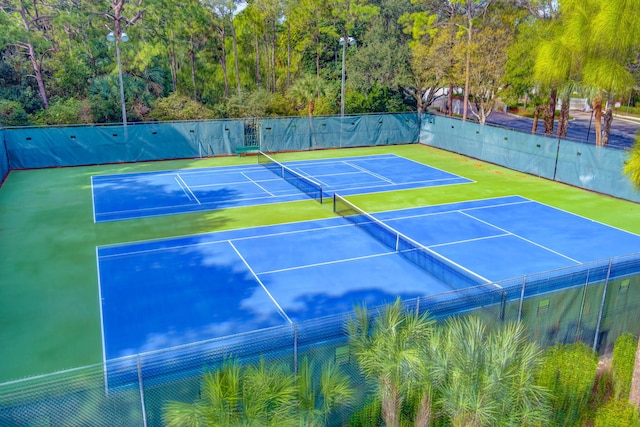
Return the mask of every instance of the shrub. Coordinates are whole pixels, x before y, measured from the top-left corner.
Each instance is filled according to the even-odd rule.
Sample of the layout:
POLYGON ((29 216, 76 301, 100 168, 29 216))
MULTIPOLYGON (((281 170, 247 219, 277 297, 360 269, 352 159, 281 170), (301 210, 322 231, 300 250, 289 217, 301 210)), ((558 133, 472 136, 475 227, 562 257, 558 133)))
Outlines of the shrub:
POLYGON ((47 110, 41 110, 32 116, 32 119, 34 123, 43 125, 66 124, 91 123, 90 111, 90 107, 87 102, 72 98, 66 100, 53 103, 50 106, 47 110))
POLYGON ((213 112, 200 103, 189 98, 173 92, 170 96, 156 100, 154 107, 145 118, 152 120, 193 120, 214 118, 213 112))
POLYGON ((21 104, 15 101, 10 101, 3 98, 0 102, 0 126, 24 126, 29 124, 28 116, 21 104))
POLYGON ((617 338, 614 345, 612 365, 614 391, 616 399, 628 398, 630 391, 637 346, 637 339, 633 334, 628 333, 622 335, 617 338))
POLYGON ((601 407, 597 410, 594 422, 594 427, 640 427, 640 419, 637 408, 627 401, 617 400, 614 399, 610 401, 605 405, 601 407))
POLYGON ((553 421, 552 426, 574 426, 579 425, 582 416, 586 413, 596 377, 598 360, 595 352, 583 343, 565 345, 556 345, 547 349, 542 366, 537 379, 537 384, 547 388, 553 395, 552 401, 553 421))

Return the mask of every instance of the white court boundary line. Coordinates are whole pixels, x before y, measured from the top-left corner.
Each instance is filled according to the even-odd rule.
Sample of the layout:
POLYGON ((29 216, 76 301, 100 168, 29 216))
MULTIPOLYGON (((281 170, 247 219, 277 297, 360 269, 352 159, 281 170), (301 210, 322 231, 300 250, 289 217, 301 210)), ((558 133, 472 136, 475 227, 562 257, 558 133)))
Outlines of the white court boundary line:
POLYGON ((102 349, 103 369, 104 373, 105 387, 105 392, 109 393, 108 392, 108 374, 107 369, 106 346, 106 342, 104 328, 104 320, 103 305, 102 288, 100 270, 100 266, 99 247, 96 247, 96 265, 97 273, 98 295, 100 322, 102 349))
POLYGON ((96 216, 96 210, 95 197, 94 180, 94 176, 91 176, 90 185, 91 183, 91 193, 92 203, 93 217, 93 221, 95 225, 97 223, 96 216))
POLYGON ((290 325, 293 323, 286 313, 272 295, 256 274, 232 242, 228 240, 228 243, 240 258, 250 272, 263 289, 267 294, 274 304, 278 309, 280 313, 286 320, 290 325))
MULTIPOLYGON (((387 179, 381 178, 374 173, 365 169, 361 171, 379 179, 390 182, 388 185, 383 182, 354 187, 337 187, 333 189, 323 181, 319 182, 328 196, 337 191, 347 191, 354 194, 373 194, 412 189, 429 188, 420 184, 436 183, 440 182, 442 186, 450 185, 446 182, 464 178, 465 182, 452 184, 457 185, 475 183, 471 179, 422 163, 391 153, 358 156, 300 160, 283 163, 298 164, 294 167, 286 166, 307 179, 318 181, 317 177, 298 169, 305 166, 320 166, 330 164, 345 164, 358 170, 358 167, 347 162, 352 161, 374 161, 388 159, 403 159, 422 166, 448 173, 452 177, 400 183, 395 183, 387 179), (408 188, 394 188, 398 186, 408 186, 408 188), (371 192, 365 192, 370 189, 376 190, 371 192)), ((93 179, 117 183, 119 177, 137 175, 172 176, 188 198, 190 194, 199 206, 216 205, 217 202, 203 202, 198 199, 184 180, 181 175, 209 174, 240 174, 246 176, 245 172, 260 172, 264 170, 264 166, 256 165, 227 165, 165 171, 133 172, 129 173, 96 175, 92 175, 92 198, 96 197, 93 187, 93 179), (228 170, 216 171, 223 168, 228 170)), ((160 206, 145 208, 137 208, 97 213, 94 200, 93 206, 94 223, 177 215, 202 211, 202 209, 193 210, 187 209, 194 205, 189 203, 160 206), (168 209, 178 209, 185 207, 185 211, 164 213, 168 209), (111 218, 124 214, 130 214, 125 218, 111 218), (108 218, 98 221, 97 217, 108 218), (140 215, 131 215, 139 212, 140 215)), ((229 206, 226 209, 241 208, 249 206, 264 206, 272 204, 275 199, 281 197, 285 199, 296 196, 298 192, 279 194, 267 192, 264 197, 258 196, 238 199, 242 202, 264 199, 265 203, 258 203, 249 205, 229 206)), ((220 184, 204 184, 192 187, 196 188, 233 184, 236 182, 220 184)), ((248 183, 254 183, 264 190, 256 181, 247 177, 249 181, 237 182, 237 184, 248 183)), ((294 200, 282 200, 282 202, 301 201, 306 201, 306 197, 294 200)), ((341 174, 326 174, 320 176, 337 176, 341 174)), ((266 179, 258 182, 266 182, 275 180, 266 179)))
POLYGON ((496 225, 473 216, 473 215, 460 211, 460 213, 466 216, 482 223, 486 224, 503 231, 506 233, 533 245, 541 248, 560 256, 578 264, 583 263, 561 253, 551 249, 517 234, 511 232, 496 225))
POLYGON ((183 190, 184 191, 185 189, 192 195, 194 200, 196 201, 198 205, 202 205, 200 201, 192 191, 187 184, 183 179, 180 174, 181 173, 177 173, 175 178, 178 183, 183 190), (181 181, 184 185, 184 188, 180 183, 181 181))

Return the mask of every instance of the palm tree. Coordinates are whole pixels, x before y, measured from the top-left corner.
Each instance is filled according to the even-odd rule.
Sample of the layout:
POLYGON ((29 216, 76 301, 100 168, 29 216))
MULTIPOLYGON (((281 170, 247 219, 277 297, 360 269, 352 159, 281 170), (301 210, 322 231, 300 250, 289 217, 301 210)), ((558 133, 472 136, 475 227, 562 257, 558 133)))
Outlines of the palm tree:
POLYGON ((315 109, 315 104, 317 99, 325 94, 326 85, 322 78, 316 75, 309 74, 297 80, 289 89, 288 94, 296 101, 305 105, 308 113, 311 139, 309 143, 310 149, 316 146, 313 120, 313 116, 315 109))
MULTIPOLYGON (((607 146, 613 117, 613 105, 616 97, 631 90, 634 83, 634 79, 630 70, 631 66, 636 60, 637 47, 640 43, 640 16, 637 12, 638 6, 638 1, 614 1, 602 2, 595 0, 590 0, 584 3, 593 3, 595 12, 589 21, 589 37, 584 41, 588 53, 584 68, 584 80, 587 85, 601 90, 606 97, 607 102, 601 144, 607 146)), ((573 0, 581 2, 585 0, 573 0)))
POLYGON ((304 357, 297 376, 286 367, 276 363, 268 363, 262 360, 257 364, 241 368, 237 361, 226 361, 219 370, 205 374, 201 389, 201 396, 193 403, 170 401, 163 407, 163 421, 167 427, 230 426, 315 426, 326 425, 329 416, 338 406, 350 404, 353 394, 349 379, 332 363, 326 364, 317 377, 313 364, 304 357))
POLYGON ((295 82, 289 89, 288 93, 291 98, 300 103, 305 105, 308 113, 309 118, 312 118, 314 113, 316 100, 325 94, 326 84, 322 78, 313 74, 308 74, 295 81, 295 82))
POLYGON ((314 364, 304 357, 298 369, 297 382, 298 390, 297 399, 301 425, 314 426, 326 425, 331 413, 340 406, 350 404, 353 397, 353 390, 349 378, 340 371, 335 363, 331 361, 322 368, 318 382, 314 364))
POLYGON ((241 369, 237 361, 225 362, 221 369, 204 375, 201 396, 195 403, 169 402, 163 407, 163 422, 167 427, 230 426, 254 425, 271 426, 297 426, 297 419, 294 411, 296 394, 295 377, 280 365, 267 366, 263 360, 257 365, 241 369))
POLYGON ((537 345, 528 341, 523 327, 516 324, 509 324, 497 331, 487 331, 486 327, 480 319, 473 317, 450 319, 434 338, 435 358, 435 368, 433 376, 436 385, 439 389, 439 405, 454 427, 507 426, 532 426, 543 425, 548 422, 550 413, 545 390, 541 387, 534 384, 534 376, 540 364, 541 354, 537 345))
POLYGON ((422 353, 421 349, 432 333, 434 322, 425 314, 421 315, 416 312, 406 310, 398 298, 394 304, 386 306, 372 317, 364 306, 356 310, 356 315, 348 324, 349 339, 352 350, 365 377, 375 380, 378 395, 381 402, 382 416, 387 427, 396 427, 400 425, 401 409, 408 395, 409 386, 416 383, 415 374, 422 361, 422 353))

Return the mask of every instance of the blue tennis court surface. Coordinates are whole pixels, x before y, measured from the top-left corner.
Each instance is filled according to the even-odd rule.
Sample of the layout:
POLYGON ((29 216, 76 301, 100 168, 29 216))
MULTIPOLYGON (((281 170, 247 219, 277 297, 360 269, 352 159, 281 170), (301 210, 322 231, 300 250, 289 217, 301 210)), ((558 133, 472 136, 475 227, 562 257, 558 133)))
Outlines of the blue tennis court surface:
MULTIPOLYGON (((343 217, 237 230, 97 248, 102 309, 104 350, 106 360, 118 357, 350 311, 357 305, 375 306, 391 302, 397 297, 412 298, 442 293, 464 286, 458 283, 444 283, 343 217)), ((376 213, 375 217, 456 264, 475 273, 482 281, 491 282, 640 251, 640 236, 617 229, 517 196, 376 213)))
MULTIPOLYGON (((303 200, 309 197, 295 186, 261 165, 191 169, 146 173, 92 176, 92 183, 95 221, 100 222, 228 208, 303 200)), ((392 154, 290 162, 283 163, 298 174, 321 184, 326 198, 331 198, 334 192, 347 195, 466 183, 471 180, 392 154)))

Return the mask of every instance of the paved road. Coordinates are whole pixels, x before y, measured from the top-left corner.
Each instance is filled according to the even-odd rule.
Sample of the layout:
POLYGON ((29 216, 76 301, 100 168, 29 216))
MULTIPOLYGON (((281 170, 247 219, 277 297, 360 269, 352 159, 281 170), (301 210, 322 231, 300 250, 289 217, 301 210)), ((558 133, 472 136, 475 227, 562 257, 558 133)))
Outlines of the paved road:
MULTIPOLYGON (((609 146, 614 148, 627 149, 631 147, 635 140, 637 132, 640 132, 640 120, 637 119, 633 120, 619 117, 615 117, 613 121, 610 135, 609 146)), ((595 125, 593 122, 591 113, 579 111, 571 111, 571 119, 568 126, 567 139, 582 142, 595 143, 595 125)), ((493 111, 487 120, 487 124, 495 125, 526 132, 531 132, 533 119, 526 118, 511 114, 498 111, 493 111)), ((538 125, 537 134, 544 135, 544 125, 541 119, 538 125)), ((555 124, 557 130, 557 119, 555 124)))

